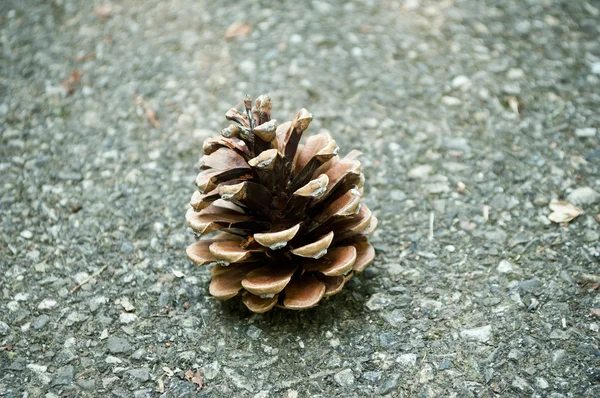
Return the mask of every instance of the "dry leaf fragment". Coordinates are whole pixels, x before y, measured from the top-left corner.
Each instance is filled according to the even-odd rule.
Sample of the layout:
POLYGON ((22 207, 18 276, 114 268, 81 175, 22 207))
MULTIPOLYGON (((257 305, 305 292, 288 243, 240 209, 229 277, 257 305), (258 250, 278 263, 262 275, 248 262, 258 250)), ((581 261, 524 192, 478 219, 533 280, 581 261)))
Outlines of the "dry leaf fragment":
POLYGON ((203 379, 203 375, 197 370, 194 376, 191 380, 194 384, 198 385, 198 388, 201 389, 204 387, 203 379))
POLYGON ((101 19, 107 19, 111 17, 113 13, 114 9, 112 5, 111 4, 105 3, 106 4, 101 4, 95 7, 93 12, 96 16, 97 17, 101 19))
POLYGON ((579 276, 580 281, 578 282, 581 288, 585 289, 589 292, 600 289, 600 276, 593 274, 583 274, 579 276))
POLYGON ((198 386, 199 389, 202 389, 204 386, 202 373, 198 370, 197 369, 195 373, 190 369, 188 369, 184 374, 185 377, 187 381, 190 381, 198 386))
POLYGON ((160 393, 164 393, 165 392, 165 388, 164 383, 160 377, 157 381, 158 387, 157 385, 156 391, 160 393))
POLYGON ((600 309, 592 309, 590 312, 591 315, 600 318, 600 309))
POLYGON ((553 211, 548 217, 549 220, 556 223, 567 223, 582 214, 584 214, 583 210, 566 201, 557 201, 549 204, 550 209, 553 211))
POLYGON ((243 37, 248 35, 252 30, 252 25, 246 22, 236 21, 228 27, 225 33, 224 37, 226 40, 230 40, 243 37))
POLYGON ((83 76, 82 73, 77 70, 73 70, 69 75, 68 78, 63 81, 62 84, 67 94, 72 94, 75 90, 76 87, 80 84, 82 76, 83 76))

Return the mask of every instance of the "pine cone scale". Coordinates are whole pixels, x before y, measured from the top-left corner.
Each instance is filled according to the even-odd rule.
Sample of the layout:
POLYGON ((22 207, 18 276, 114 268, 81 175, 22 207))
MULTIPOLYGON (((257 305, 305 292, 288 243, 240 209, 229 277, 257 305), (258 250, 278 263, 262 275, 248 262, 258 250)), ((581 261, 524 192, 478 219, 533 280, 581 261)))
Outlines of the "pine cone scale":
POLYGON ((322 236, 316 241, 296 248, 291 250, 291 253, 297 256, 315 259, 317 259, 321 257, 327 253, 327 250, 330 245, 332 241, 334 236, 334 232, 332 231, 327 234, 322 236))
POLYGON ((206 155, 209 155, 221 148, 228 148, 233 150, 246 159, 250 158, 250 153, 249 149, 247 145, 243 140, 236 138, 215 137, 211 137, 206 139, 203 144, 203 150, 206 155))
POLYGON ((339 246, 328 251, 325 257, 324 256, 325 261, 306 262, 303 269, 313 272, 318 272, 326 276, 343 276, 352 270, 357 258, 357 249, 353 246, 339 246))
POLYGON ((283 264, 270 264, 259 268, 255 269, 248 273, 242 281, 241 283, 243 288, 250 293, 260 296, 278 294, 287 286, 296 270, 297 270, 297 266, 287 266, 283 264))
POLYGON ((372 262, 375 256, 375 251, 373 247, 369 244, 366 238, 361 238, 355 242, 353 246, 354 246, 357 252, 357 257, 353 266, 353 271, 358 272, 363 271, 366 266, 372 262))
POLYGON ((298 232, 300 228, 301 224, 297 224, 292 227, 278 232, 258 233, 254 233, 254 240, 261 245, 268 248, 272 250, 277 250, 282 248, 286 246, 289 241, 293 239, 298 232))
POLYGON ((285 290, 285 297, 283 301, 283 306, 284 308, 297 310, 310 308, 316 305, 324 296, 326 289, 326 285, 317 279, 313 274, 305 273, 299 278, 289 283, 285 290))
POLYGON ((344 286, 346 282, 346 276, 318 276, 318 279, 324 283, 326 287, 325 294, 324 292, 324 297, 328 297, 336 294, 340 292, 344 286))
POLYGON ((209 251, 209 246, 217 240, 211 239, 206 239, 204 240, 200 240, 192 244, 186 249, 186 253, 191 260, 197 265, 203 265, 210 264, 218 262, 218 259, 209 251))
POLYGON ((229 266, 215 265, 211 270, 212 279, 209 288, 210 294, 219 299, 228 299, 237 296, 242 289, 241 283, 243 279, 250 271, 257 266, 253 264, 238 264, 229 266))
POLYGON ((209 246, 209 250, 212 255, 219 260, 229 263, 237 263, 249 261, 253 253, 252 251, 245 249, 240 246, 240 240, 226 240, 224 241, 218 241, 213 243, 209 246))
POLYGON ((245 293, 242 297, 243 302, 247 308, 256 313, 263 313, 268 311, 272 309, 277 303, 279 299, 279 295, 274 295, 273 297, 269 297, 263 298, 250 293, 245 293))

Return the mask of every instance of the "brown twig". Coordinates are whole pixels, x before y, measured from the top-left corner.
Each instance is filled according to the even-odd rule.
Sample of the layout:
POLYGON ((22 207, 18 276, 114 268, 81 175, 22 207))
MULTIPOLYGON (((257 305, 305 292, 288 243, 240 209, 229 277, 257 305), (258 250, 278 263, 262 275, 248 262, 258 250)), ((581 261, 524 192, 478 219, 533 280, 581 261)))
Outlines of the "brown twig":
POLYGON ((536 255, 538 255, 544 251, 546 249, 559 244, 563 242, 559 239, 561 238, 557 238, 556 240, 548 244, 543 245, 539 247, 536 251, 536 255))
POLYGON ((136 101, 136 105, 141 106, 143 107, 145 114, 143 115, 147 118, 154 128, 158 128, 159 127, 159 123, 156 118, 156 114, 155 112, 150 106, 147 102, 140 97, 137 97, 135 103, 136 101))
POLYGON ((86 284, 92 279, 97 276, 105 270, 108 266, 108 264, 106 264, 93 274, 91 275, 72 289, 71 294, 75 294, 78 291, 86 284))

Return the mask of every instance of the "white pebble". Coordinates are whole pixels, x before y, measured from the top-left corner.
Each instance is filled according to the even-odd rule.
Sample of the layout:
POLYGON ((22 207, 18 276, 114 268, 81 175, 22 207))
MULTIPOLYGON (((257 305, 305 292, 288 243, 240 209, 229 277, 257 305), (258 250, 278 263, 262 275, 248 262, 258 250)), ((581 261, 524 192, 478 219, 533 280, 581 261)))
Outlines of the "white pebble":
POLYGON ((471 80, 467 77, 463 75, 458 75, 460 76, 456 76, 452 81, 451 84, 453 88, 460 88, 463 90, 467 90, 471 85, 471 80))
POLYGON ((52 299, 44 299, 43 301, 38 304, 38 310, 49 310, 57 306, 57 301, 52 299))
POLYGON ((113 356, 110 355, 105 358, 105 362, 109 364, 118 364, 122 363, 122 360, 120 358, 113 356))
POLYGON ((239 68, 241 72, 247 75, 251 75, 255 72, 256 68, 256 64, 253 61, 249 60, 244 60, 239 64, 239 68))
POLYGON ((138 318, 136 314, 130 313, 121 313, 119 317, 120 323, 124 324, 128 324, 134 322, 138 318))
POLYGON ((416 363, 417 359, 417 355, 413 353, 406 353, 408 354, 403 354, 399 356, 396 360, 396 362, 404 366, 414 366, 416 363))
POLYGON ((513 80, 519 79, 524 77, 525 74, 523 70, 519 68, 511 68, 507 73, 507 78, 513 80))
POLYGON ((351 369, 345 369, 341 371, 334 375, 334 380, 341 386, 349 386, 353 384, 354 384, 354 377, 353 373, 351 369))
POLYGON ((488 325, 480 327, 471 329, 461 330, 460 335, 463 339, 468 340, 483 342, 489 341, 491 337, 492 331, 491 325, 488 325))
POLYGON ((575 134, 576 136, 582 138, 593 137, 597 134, 597 129, 595 128, 590 127, 586 128, 580 128, 575 130, 575 134))
POLYGON ((515 269, 515 265, 510 262, 506 260, 501 260, 498 266, 497 267, 497 271, 504 274, 512 273, 515 269))
POLYGON ((14 300, 17 301, 27 301, 29 297, 29 293, 25 293, 21 292, 19 293, 18 293, 14 296, 14 300))
POLYGON ((407 176, 412 179, 426 179, 433 170, 433 167, 430 165, 424 164, 426 165, 419 165, 414 167, 408 171, 407 176))
POLYGON ((590 205, 600 201, 600 193, 596 191, 590 187, 584 186, 586 187, 575 188, 567 197, 568 201, 575 205, 590 205))
POLYGON ((303 37, 297 34, 294 34, 290 36, 289 42, 293 44, 299 44, 303 42, 303 37))
POLYGON ((458 98, 450 96, 443 96, 441 99, 441 100, 444 105, 451 106, 457 106, 462 104, 462 101, 458 98))

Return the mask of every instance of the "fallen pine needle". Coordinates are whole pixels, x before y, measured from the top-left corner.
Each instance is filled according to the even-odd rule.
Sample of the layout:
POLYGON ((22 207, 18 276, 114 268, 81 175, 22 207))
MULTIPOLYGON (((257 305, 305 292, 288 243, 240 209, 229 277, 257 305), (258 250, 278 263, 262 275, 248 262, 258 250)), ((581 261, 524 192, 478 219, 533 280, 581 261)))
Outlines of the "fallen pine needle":
POLYGON ((72 289, 71 294, 73 294, 80 290, 80 289, 92 279, 97 276, 101 274, 108 266, 108 264, 106 264, 93 274, 91 275, 72 289))

